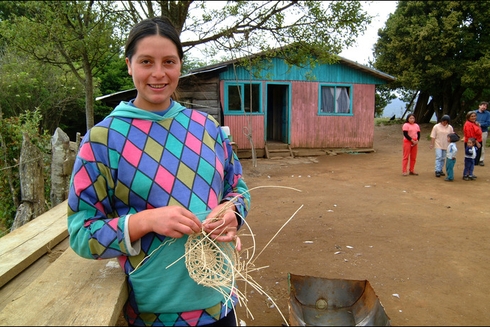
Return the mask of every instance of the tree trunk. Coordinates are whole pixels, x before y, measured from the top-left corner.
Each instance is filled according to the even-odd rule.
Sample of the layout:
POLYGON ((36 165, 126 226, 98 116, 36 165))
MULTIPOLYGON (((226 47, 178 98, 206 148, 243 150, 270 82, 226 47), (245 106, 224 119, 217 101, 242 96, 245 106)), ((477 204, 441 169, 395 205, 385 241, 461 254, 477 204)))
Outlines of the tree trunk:
POLYGON ((88 58, 84 58, 83 62, 84 66, 85 79, 84 81, 86 106, 86 125, 87 131, 94 126, 94 99, 93 80, 93 76, 92 71, 90 68, 90 63, 88 58))
POLYGON ((21 190, 21 204, 18 209, 12 226, 11 231, 23 225, 41 214, 45 211, 44 185, 43 170, 43 154, 36 146, 31 143, 29 137, 24 132, 20 160, 19 171, 21 190))
POLYGON ((426 123, 430 122, 430 119, 433 113, 432 108, 431 106, 431 111, 429 117, 427 118, 428 112, 427 114, 428 108, 428 99, 430 98, 430 94, 427 92, 423 91, 419 93, 417 101, 415 107, 414 112, 415 118, 417 123, 426 123))
POLYGON ((462 97, 467 88, 466 87, 458 86, 454 92, 452 97, 451 102, 449 105, 450 110, 448 112, 449 117, 450 115, 451 121, 451 122, 464 123, 465 119, 465 113, 464 109, 462 105, 462 97))

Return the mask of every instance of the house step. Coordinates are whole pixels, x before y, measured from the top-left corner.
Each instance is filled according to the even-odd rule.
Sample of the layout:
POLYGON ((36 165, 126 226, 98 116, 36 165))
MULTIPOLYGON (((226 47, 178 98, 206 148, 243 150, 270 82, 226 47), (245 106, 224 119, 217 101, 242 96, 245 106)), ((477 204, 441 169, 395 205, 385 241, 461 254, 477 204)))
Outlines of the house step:
POLYGON ((294 157, 294 155, 291 148, 289 144, 276 142, 270 143, 265 142, 265 154, 267 159, 269 159, 273 156, 270 154, 275 154, 274 157, 294 157))
POLYGON ((271 153, 288 153, 289 155, 289 149, 269 149, 268 151, 271 153))

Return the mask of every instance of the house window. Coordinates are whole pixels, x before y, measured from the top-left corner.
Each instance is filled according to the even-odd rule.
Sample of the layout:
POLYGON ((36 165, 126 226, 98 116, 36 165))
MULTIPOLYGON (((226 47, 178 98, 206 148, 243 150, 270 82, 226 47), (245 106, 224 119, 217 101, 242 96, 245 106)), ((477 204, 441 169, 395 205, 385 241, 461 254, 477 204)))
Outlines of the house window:
POLYGON ((352 112, 351 103, 352 105, 352 94, 350 86, 343 86, 321 85, 320 88, 320 98, 319 105, 320 103, 319 114, 351 114, 352 112))
POLYGON ((226 85, 226 97, 225 101, 226 105, 226 110, 231 113, 261 113, 261 92, 260 83, 232 83, 226 85))

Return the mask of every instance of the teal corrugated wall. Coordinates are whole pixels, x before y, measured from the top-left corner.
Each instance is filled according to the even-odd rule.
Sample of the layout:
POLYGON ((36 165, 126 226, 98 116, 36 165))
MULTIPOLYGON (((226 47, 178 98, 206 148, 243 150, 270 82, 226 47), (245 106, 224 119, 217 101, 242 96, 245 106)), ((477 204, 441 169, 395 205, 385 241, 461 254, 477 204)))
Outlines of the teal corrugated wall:
POLYGON ((295 66, 289 67, 282 59, 274 58, 267 61, 263 61, 264 65, 259 76, 255 77, 247 70, 243 67, 236 67, 233 69, 232 65, 225 71, 220 74, 220 80, 239 80, 244 81, 251 79, 255 81, 262 80, 285 81, 311 81, 331 83, 360 84, 386 84, 386 81, 364 72, 340 63, 319 65, 313 69, 307 68, 302 68, 295 66))

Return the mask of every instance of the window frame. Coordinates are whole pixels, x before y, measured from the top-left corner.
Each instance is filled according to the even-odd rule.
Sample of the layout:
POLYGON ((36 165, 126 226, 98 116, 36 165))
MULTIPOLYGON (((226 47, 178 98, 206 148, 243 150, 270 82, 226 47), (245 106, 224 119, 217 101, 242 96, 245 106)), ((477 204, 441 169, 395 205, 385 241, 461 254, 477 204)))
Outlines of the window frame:
POLYGON ((224 113, 228 115, 259 115, 263 114, 263 83, 259 81, 260 82, 240 81, 230 81, 224 83, 224 113), (257 102, 259 107, 257 111, 251 112, 245 110, 245 87, 249 87, 250 84, 258 86, 258 98, 257 102), (241 106, 240 110, 229 110, 229 101, 230 97, 229 92, 229 86, 236 86, 240 87, 240 98, 241 106))
POLYGON ((349 84, 339 84, 319 83, 318 100, 318 116, 353 116, 353 109, 352 107, 354 99, 353 92, 353 85, 349 84), (337 93, 339 88, 347 88, 349 95, 349 105, 348 112, 338 112, 338 105, 337 101, 334 101, 335 107, 334 112, 328 112, 322 111, 322 90, 326 87, 335 89, 334 97, 337 93))

